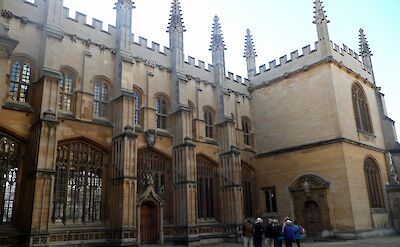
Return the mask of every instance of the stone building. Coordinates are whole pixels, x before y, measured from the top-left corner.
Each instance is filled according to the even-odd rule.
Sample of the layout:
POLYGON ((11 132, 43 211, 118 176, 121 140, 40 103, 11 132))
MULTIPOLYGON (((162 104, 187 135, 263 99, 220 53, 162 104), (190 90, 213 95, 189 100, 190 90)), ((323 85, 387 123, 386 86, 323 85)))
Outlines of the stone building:
POLYGON ((141 244, 168 243, 194 245, 216 241, 234 241, 243 218, 257 216, 281 218, 289 216, 303 223, 310 236, 331 236, 356 237, 366 234, 390 232, 391 223, 385 185, 395 173, 394 163, 399 162, 399 149, 392 120, 386 115, 383 97, 375 83, 370 52, 364 33, 360 30, 360 55, 347 47, 340 47, 329 40, 328 24, 321 1, 315 1, 315 22, 318 38, 314 48, 307 46, 290 54, 257 69, 255 52, 251 32, 247 30, 245 55, 248 71, 248 80, 225 71, 224 42, 218 17, 214 18, 211 47, 212 65, 190 57, 185 59, 183 51, 185 30, 178 0, 173 0, 169 28, 170 45, 161 49, 158 43, 149 43, 140 36, 136 42, 132 33, 132 0, 118 0, 116 4, 117 18, 116 25, 104 30, 101 21, 94 19, 89 25, 84 14, 78 13, 72 19, 62 0, 37 0, 33 3, 22 0, 0 0, 1 15, 0 40, 0 170, 1 174, 0 215, 0 245, 52 246, 89 245, 131 246, 141 244))

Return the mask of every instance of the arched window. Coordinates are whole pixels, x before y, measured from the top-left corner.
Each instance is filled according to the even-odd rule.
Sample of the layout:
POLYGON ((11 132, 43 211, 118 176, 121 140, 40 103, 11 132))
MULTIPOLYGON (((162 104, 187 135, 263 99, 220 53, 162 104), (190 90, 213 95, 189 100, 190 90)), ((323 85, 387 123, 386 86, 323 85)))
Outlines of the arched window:
POLYGON ((213 138, 214 136, 213 130, 214 124, 214 115, 212 110, 207 108, 205 108, 204 111, 205 130, 205 136, 208 138, 213 138))
POLYGON ((20 145, 18 142, 0 133, 0 190, 0 216, 2 220, 1 223, 11 223, 12 218, 13 214, 14 205, 16 190, 16 183, 18 168, 18 156, 20 145))
POLYGON ((57 149, 56 174, 55 185, 53 199, 53 222, 72 222, 76 223, 83 222, 89 223, 93 222, 100 221, 101 211, 102 181, 104 153, 97 148, 83 141, 76 141, 59 145, 57 149))
POLYGON ((167 100, 166 98, 162 96, 158 96, 156 99, 156 120, 157 128, 162 129, 166 129, 167 127, 167 100))
POLYGON ((244 215, 245 217, 249 217, 253 216, 253 210, 252 195, 254 180, 254 174, 252 170, 250 169, 242 162, 242 183, 243 191, 244 211, 244 215))
POLYGON ((75 83, 75 79, 74 74, 67 70, 62 70, 61 72, 62 78, 60 82, 60 93, 59 108, 61 111, 65 111, 70 112, 71 110, 71 105, 73 94, 73 87, 75 83))
POLYGON ((373 133, 373 131, 367 101, 363 90, 358 84, 354 83, 352 87, 352 95, 353 105, 356 122, 357 129, 363 132, 365 132, 371 134, 373 133))
POLYGON ((367 158, 364 163, 364 171, 366 180, 369 199, 371 208, 384 208, 384 201, 382 189, 382 184, 379 167, 378 166, 375 161, 371 158, 367 158))
POLYGON ((215 212, 216 206, 215 199, 216 193, 215 188, 217 188, 216 170, 215 166, 205 159, 201 157, 197 157, 197 179, 198 213, 198 218, 204 218, 202 219, 211 218, 215 218, 215 212))
POLYGON ((21 102, 26 102, 27 98, 28 90, 31 80, 32 71, 32 67, 31 63, 23 59, 18 59, 13 62, 11 69, 11 72, 9 90, 9 95, 10 99, 21 102))
POLYGON ((97 117, 106 118, 107 116, 108 109, 109 91, 109 87, 107 83, 107 82, 96 79, 95 81, 94 88, 94 116, 97 117))
POLYGON ((190 113, 189 121, 190 121, 192 129, 192 137, 195 138, 196 138, 196 124, 194 120, 195 116, 195 107, 193 103, 189 101, 188 104, 189 109, 190 113))
POLYGON ((138 126, 139 124, 139 114, 141 102, 141 95, 139 91, 134 89, 133 94, 133 122, 135 126, 138 126))
POLYGON ((246 145, 251 145, 250 139, 250 135, 251 125, 249 118, 245 117, 242 117, 242 123, 244 143, 246 145))

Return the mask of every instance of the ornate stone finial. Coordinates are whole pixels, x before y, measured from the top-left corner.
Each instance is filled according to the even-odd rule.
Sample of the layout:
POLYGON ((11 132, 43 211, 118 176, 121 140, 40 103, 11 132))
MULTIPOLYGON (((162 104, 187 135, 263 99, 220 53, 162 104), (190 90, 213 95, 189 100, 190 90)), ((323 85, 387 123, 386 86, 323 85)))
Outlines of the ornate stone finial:
POLYGON ((328 20, 324 10, 323 2, 320 0, 315 0, 314 5, 315 12, 314 10, 315 16, 314 15, 315 20, 312 22, 315 24, 320 24, 324 22, 327 23, 331 22, 328 20))
POLYGON ((116 4, 116 6, 124 6, 122 5, 130 7, 133 9, 134 7, 135 9, 134 2, 130 0, 118 0, 116 4))
POLYGON ((253 58, 257 57, 257 53, 256 55, 253 39, 253 38, 249 29, 248 28, 246 32, 245 45, 245 50, 244 57, 247 58, 253 58))
POLYGON ((368 42, 364 33, 364 31, 361 27, 359 30, 359 39, 360 45, 359 43, 360 51, 360 55, 363 57, 367 56, 371 56, 373 55, 369 47, 369 46, 368 42))
POLYGON ((222 33, 221 29, 221 25, 220 25, 218 16, 215 16, 213 20, 214 20, 212 34, 212 39, 210 49, 211 51, 215 51, 220 49, 222 50, 226 50, 222 33))
POLYGON ((180 2, 179 4, 179 0, 173 0, 171 8, 171 12, 169 22, 169 28, 168 26, 167 32, 170 32, 174 30, 180 32, 186 32, 182 16, 180 2))

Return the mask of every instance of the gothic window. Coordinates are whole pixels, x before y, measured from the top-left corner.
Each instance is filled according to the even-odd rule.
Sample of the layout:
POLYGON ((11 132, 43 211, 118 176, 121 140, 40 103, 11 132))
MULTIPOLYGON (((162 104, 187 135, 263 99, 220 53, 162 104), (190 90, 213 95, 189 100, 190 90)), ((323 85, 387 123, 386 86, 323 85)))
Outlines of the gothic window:
POLYGON ((162 96, 158 96, 156 99, 156 120, 157 128, 162 129, 166 129, 167 127, 167 102, 166 98, 162 96))
POLYGON ((253 190, 254 175, 253 171, 243 164, 242 165, 242 186, 243 190, 244 210, 244 215, 245 217, 249 217, 253 216, 252 192, 253 190))
POLYGON ((265 188, 264 191, 265 198, 266 212, 269 213, 275 213, 277 212, 277 208, 276 193, 275 187, 271 187, 269 188, 265 188))
POLYGON ((246 145, 250 145, 250 133, 251 127, 250 120, 246 117, 242 117, 242 123, 244 143, 246 145))
POLYGON ((356 125, 358 130, 366 133, 371 134, 373 133, 372 127, 371 120, 368 107, 367 100, 364 93, 363 89, 357 84, 353 84, 352 89, 352 96, 354 112, 356 121, 356 125))
POLYGON ((102 180, 104 153, 95 147, 83 141, 77 141, 59 145, 57 149, 56 174, 55 185, 53 199, 53 222, 72 222, 77 223, 81 222, 90 223, 100 221, 101 213, 102 180))
POLYGON ((189 101, 188 105, 189 107, 190 115, 189 120, 191 124, 192 130, 192 137, 195 138, 196 136, 196 124, 194 120, 195 116, 195 107, 193 103, 189 101))
POLYGON ((139 90, 134 90, 133 93, 133 122, 135 126, 138 126, 139 124, 139 114, 141 102, 141 94, 137 91, 139 90))
POLYGON ((5 136, 0 133, 0 190, 0 216, 2 220, 1 223, 11 223, 13 214, 14 206, 16 191, 16 181, 18 169, 18 161, 19 143, 12 139, 5 136))
POLYGON ((364 171, 366 180, 369 199, 371 208, 384 208, 384 201, 382 189, 382 183, 380 175, 380 171, 378 166, 376 162, 372 159, 368 157, 365 161, 364 166, 364 171))
POLYGON ((95 81, 94 88, 94 115, 95 117, 106 118, 107 116, 108 109, 109 91, 109 87, 107 83, 107 82, 100 80, 96 79, 95 81))
POLYGON ((60 91, 59 108, 61 111, 65 111, 70 112, 71 110, 71 104, 73 95, 73 89, 75 78, 73 74, 67 70, 62 70, 64 71, 61 71, 62 78, 60 82, 60 91))
POLYGON ((212 110, 206 108, 204 111, 205 129, 205 136, 208 138, 213 138, 214 136, 213 130, 214 120, 214 115, 212 110))
POLYGON ((197 185, 198 207, 198 218, 206 219, 207 218, 215 218, 215 206, 216 208, 215 197, 216 193, 215 188, 217 188, 216 173, 216 167, 208 161, 201 157, 197 157, 197 185))
POLYGON ((28 90, 31 80, 32 71, 32 67, 31 63, 23 59, 18 59, 13 62, 11 69, 11 72, 9 90, 9 95, 10 99, 21 102, 26 102, 27 98, 28 90))
POLYGON ((167 192, 172 190, 171 174, 169 162, 163 157, 157 153, 149 149, 148 149, 138 151, 138 190, 139 194, 143 192, 147 187, 149 185, 153 184, 153 188, 160 198, 164 200, 165 206, 165 216, 167 220, 172 220, 172 199, 171 193, 167 192))

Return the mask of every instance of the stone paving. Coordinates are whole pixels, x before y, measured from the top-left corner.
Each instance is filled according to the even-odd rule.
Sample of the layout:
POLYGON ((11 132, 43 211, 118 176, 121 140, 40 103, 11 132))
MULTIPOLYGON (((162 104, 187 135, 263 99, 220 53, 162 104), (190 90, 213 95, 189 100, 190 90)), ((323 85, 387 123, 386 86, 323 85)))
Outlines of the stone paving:
MULTIPOLYGON (((301 247, 379 247, 400 247, 400 236, 392 236, 390 237, 372 238, 368 239, 340 241, 341 240, 335 240, 319 242, 305 242, 301 243, 301 247)), ((231 244, 221 243, 219 244, 204 245, 204 246, 215 247, 242 247, 244 244, 231 244)), ((294 242, 293 247, 298 247, 294 242)), ((284 243, 283 246, 284 247, 284 243)))

